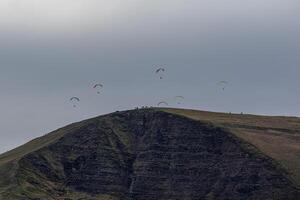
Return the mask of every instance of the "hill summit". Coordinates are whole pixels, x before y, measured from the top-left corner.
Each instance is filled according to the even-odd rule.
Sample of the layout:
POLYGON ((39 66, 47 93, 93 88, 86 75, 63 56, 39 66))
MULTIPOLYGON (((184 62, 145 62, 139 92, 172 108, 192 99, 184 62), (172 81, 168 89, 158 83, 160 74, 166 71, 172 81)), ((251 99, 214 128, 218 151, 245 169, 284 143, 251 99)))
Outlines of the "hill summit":
POLYGON ((118 112, 75 123, 43 136, 0 156, 0 199, 7 200, 64 200, 176 200, 194 200, 205 199, 210 200, 269 199, 292 200, 299 199, 300 167, 300 118, 272 117, 217 113, 189 110, 153 108, 118 112))

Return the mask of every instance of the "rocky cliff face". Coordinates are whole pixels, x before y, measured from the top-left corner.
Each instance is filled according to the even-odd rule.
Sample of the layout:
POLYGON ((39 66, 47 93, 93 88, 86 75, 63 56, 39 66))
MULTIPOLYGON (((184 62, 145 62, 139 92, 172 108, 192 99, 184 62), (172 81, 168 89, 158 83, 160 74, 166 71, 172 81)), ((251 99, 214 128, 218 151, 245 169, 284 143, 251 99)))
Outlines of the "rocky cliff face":
POLYGON ((14 186, 2 192, 2 199, 109 199, 132 200, 175 200, 226 199, 230 200, 247 199, 277 199, 294 200, 299 198, 299 192, 280 169, 268 158, 255 151, 251 146, 241 141, 225 130, 210 125, 167 113, 153 110, 134 110, 136 111, 119 112, 86 121, 83 126, 65 133, 60 139, 36 151, 30 153, 18 160, 15 176, 11 182, 14 186))

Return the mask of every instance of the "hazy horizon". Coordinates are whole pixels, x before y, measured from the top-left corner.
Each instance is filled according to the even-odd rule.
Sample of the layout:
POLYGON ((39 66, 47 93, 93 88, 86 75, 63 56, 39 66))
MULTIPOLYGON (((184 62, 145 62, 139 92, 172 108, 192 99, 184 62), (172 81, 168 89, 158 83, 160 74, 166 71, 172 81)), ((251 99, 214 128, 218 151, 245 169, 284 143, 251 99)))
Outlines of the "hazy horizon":
MULTIPOLYGON (((0 111, 0 153, 6 151, 37 137, 70 123, 117 110, 123 110, 145 105, 153 106, 162 100, 169 100, 178 95, 184 96, 185 100, 179 107, 212 111, 271 115, 300 116, 300 49, 299 2, 295 0, 247 0, 243 1, 233 0, 224 1, 214 0, 167 0, 163 1, 117 0, 104 1, 100 0, 1 0, 0 5, 0 83, 1 97, 0 111), (69 100, 71 96, 78 96, 81 100, 77 107, 73 108, 69 100), (159 66, 167 69, 162 80, 154 72, 159 66), (92 87, 96 83, 102 83, 104 87, 99 96, 92 87), (217 83, 223 80, 229 81, 228 85, 224 91, 217 83)), ((179 106, 173 103, 171 107, 179 106)))

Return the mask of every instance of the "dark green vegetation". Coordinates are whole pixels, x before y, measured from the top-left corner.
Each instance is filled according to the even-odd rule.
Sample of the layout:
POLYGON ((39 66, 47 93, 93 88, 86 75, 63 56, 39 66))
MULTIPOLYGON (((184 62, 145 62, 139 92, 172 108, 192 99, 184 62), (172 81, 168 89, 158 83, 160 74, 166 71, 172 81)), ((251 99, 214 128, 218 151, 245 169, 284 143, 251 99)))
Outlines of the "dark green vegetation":
POLYGON ((27 200, 34 199, 56 199, 143 200, 171 200, 227 199, 233 200, 238 199, 298 199, 299 191, 296 186, 299 175, 299 159, 299 140, 300 120, 296 118, 276 118, 242 115, 232 115, 185 110, 167 109, 145 109, 132 111, 118 112, 73 124, 30 142, 18 148, 0 156, 0 199, 10 200, 17 199, 27 200), (279 149, 293 153, 287 159, 293 162, 289 166, 287 161, 281 160, 276 148, 277 136, 286 140, 296 141, 292 146, 285 142, 279 149), (271 135, 269 143, 264 137, 271 135), (270 145, 262 148, 264 142, 270 145))

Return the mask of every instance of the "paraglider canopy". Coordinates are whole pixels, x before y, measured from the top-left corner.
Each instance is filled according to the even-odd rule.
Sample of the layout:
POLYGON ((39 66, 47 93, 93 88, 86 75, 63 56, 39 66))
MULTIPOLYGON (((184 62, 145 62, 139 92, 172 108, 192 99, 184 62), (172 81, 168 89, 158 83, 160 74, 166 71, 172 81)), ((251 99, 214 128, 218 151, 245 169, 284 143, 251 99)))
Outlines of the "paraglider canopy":
POLYGON ((158 68, 156 71, 156 73, 158 73, 162 71, 163 72, 165 72, 165 69, 163 68, 158 68))
POLYGON ((225 89, 229 83, 228 81, 221 81, 216 84, 222 87, 222 90, 226 90, 225 89))
POLYGON ((182 96, 175 96, 174 99, 177 104, 181 104, 182 102, 185 98, 182 96))
POLYGON ((69 101, 75 101, 73 100, 79 101, 81 100, 77 97, 73 97, 69 99, 71 100, 69 101))
POLYGON ((160 79, 163 79, 162 73, 166 72, 165 71, 165 69, 163 68, 158 68, 155 72, 155 73, 160 75, 160 79))
POLYGON ((97 89, 97 94, 100 94, 100 90, 103 88, 103 84, 99 83, 95 84, 93 87, 93 89, 97 89))
POLYGON ((162 101, 158 103, 157 106, 162 106, 160 105, 168 106, 170 104, 166 103, 168 102, 162 101))
POLYGON ((99 83, 100 84, 96 84, 92 87, 94 88, 101 87, 102 89, 103 85, 99 83))
POLYGON ((76 105, 76 102, 80 102, 80 99, 77 97, 72 97, 71 96, 70 101, 73 102, 73 106, 75 109, 76 105))

